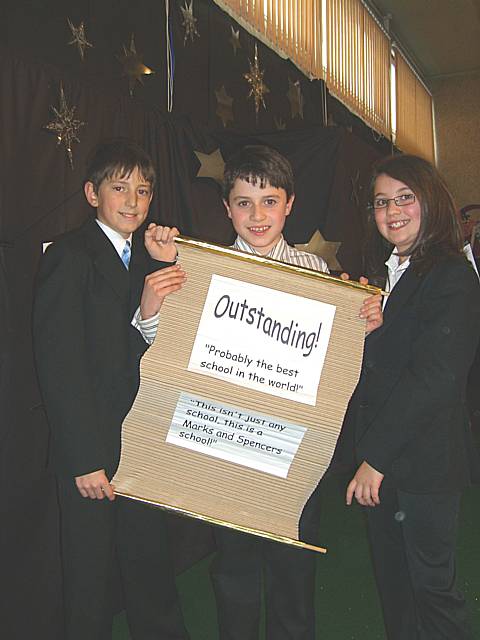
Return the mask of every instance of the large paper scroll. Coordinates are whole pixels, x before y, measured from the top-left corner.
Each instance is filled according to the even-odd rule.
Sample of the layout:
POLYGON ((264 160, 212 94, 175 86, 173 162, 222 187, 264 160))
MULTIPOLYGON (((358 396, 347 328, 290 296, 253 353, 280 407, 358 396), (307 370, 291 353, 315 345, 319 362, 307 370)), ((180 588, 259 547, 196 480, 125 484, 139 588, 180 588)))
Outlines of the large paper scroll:
POLYGON ((141 361, 141 386, 134 404, 123 425, 121 462, 113 482, 117 493, 211 521, 301 546, 298 527, 302 509, 330 463, 348 401, 359 377, 364 339, 364 322, 357 317, 363 299, 374 290, 305 269, 187 239, 178 240, 179 260, 189 280, 180 292, 165 299, 156 340, 141 361))

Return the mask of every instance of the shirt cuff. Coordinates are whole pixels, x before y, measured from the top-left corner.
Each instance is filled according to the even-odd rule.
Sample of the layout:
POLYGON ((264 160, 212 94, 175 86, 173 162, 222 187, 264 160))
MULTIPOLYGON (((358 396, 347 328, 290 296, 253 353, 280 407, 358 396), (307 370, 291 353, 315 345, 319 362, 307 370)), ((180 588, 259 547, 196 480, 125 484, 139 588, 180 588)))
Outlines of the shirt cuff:
POLYGON ((138 307, 133 316, 131 323, 131 325, 139 331, 147 344, 150 345, 153 343, 157 332, 159 321, 159 313, 145 320, 141 318, 140 307, 138 307))

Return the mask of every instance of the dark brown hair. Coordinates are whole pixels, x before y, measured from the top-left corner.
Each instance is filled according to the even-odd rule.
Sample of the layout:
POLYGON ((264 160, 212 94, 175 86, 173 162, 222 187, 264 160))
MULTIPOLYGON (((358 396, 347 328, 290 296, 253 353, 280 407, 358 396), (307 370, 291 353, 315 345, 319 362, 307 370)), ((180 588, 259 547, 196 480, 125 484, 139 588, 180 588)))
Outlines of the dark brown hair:
POLYGON ((92 182, 97 194, 101 183, 114 177, 128 178, 134 169, 137 169, 143 179, 154 189, 156 180, 154 167, 150 156, 136 143, 127 139, 120 138, 103 142, 94 149, 89 160, 84 182, 92 182))
MULTIPOLYGON (((437 262, 450 255, 462 255, 463 238, 453 199, 443 178, 434 166, 424 159, 413 155, 399 154, 378 161, 374 166, 368 192, 369 200, 373 201, 376 178, 383 174, 402 182, 410 188, 419 202, 421 213, 419 233, 410 246, 402 252, 397 253, 401 256, 410 256, 411 263, 417 273, 424 274, 437 262)), ((366 253, 366 273, 379 273, 384 261, 393 247, 379 234, 375 221, 374 210, 368 206, 366 253)))
POLYGON ((243 180, 255 186, 258 182, 262 189, 268 183, 275 188, 285 189, 288 201, 294 192, 294 184, 293 171, 289 161, 281 154, 273 148, 262 145, 250 145, 244 147, 227 160, 224 171, 223 188, 223 197, 228 201, 230 193, 237 179, 243 180))

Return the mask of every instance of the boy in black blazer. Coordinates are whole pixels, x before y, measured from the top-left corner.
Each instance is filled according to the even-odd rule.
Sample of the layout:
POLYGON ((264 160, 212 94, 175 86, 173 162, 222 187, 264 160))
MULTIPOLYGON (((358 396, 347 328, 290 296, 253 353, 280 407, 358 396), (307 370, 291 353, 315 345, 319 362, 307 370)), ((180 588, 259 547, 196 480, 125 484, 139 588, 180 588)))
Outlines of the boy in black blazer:
POLYGON ((58 480, 64 584, 65 640, 105 640, 110 637, 113 613, 112 580, 114 561, 118 557, 130 631, 134 640, 179 640, 187 637, 176 593, 173 570, 169 559, 163 512, 115 495, 110 480, 118 465, 121 446, 121 424, 136 395, 139 379, 139 361, 155 334, 159 311, 165 296, 179 289, 185 280, 185 273, 175 263, 176 252, 173 240, 178 230, 150 224, 143 239, 134 233, 145 221, 153 193, 155 174, 150 158, 135 143, 119 140, 99 146, 88 168, 84 188, 86 199, 96 210, 96 219, 89 219, 79 228, 67 233, 48 248, 41 262, 34 305, 34 343, 38 377, 52 436, 52 458, 58 480))

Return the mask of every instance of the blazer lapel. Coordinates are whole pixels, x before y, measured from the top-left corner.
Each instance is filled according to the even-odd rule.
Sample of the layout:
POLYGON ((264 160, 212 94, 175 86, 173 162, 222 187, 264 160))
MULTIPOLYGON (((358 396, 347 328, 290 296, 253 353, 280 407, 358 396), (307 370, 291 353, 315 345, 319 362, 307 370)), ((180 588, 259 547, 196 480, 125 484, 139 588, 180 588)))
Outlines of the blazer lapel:
POLYGON ((90 245, 92 249, 94 265, 117 295, 124 301, 128 301, 130 286, 128 272, 125 268, 114 247, 110 241, 95 221, 96 220, 92 220, 87 223, 86 231, 90 236, 90 245))
POLYGON ((410 265, 389 295, 383 313, 383 325, 378 329, 372 332, 367 338, 369 342, 376 339, 381 336, 384 330, 386 330, 395 319, 398 313, 402 310, 409 300, 414 294, 422 281, 422 277, 416 275, 410 265))
POLYGON ((144 276, 151 271, 148 253, 147 252, 144 246, 143 233, 137 232, 133 234, 132 241, 132 251, 129 270, 130 271, 131 299, 137 306, 139 299, 140 301, 144 283, 144 276))

